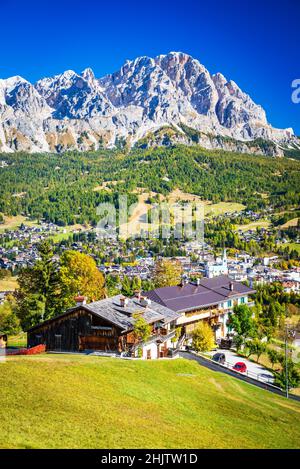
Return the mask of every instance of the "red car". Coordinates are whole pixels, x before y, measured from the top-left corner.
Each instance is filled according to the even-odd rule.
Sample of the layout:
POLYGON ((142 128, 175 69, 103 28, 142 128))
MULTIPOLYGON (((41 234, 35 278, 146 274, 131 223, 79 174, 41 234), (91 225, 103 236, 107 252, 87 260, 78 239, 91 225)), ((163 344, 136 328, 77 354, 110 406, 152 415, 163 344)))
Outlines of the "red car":
POLYGON ((237 371, 244 373, 247 371, 247 367, 245 363, 243 362, 237 362, 233 367, 234 370, 237 371))

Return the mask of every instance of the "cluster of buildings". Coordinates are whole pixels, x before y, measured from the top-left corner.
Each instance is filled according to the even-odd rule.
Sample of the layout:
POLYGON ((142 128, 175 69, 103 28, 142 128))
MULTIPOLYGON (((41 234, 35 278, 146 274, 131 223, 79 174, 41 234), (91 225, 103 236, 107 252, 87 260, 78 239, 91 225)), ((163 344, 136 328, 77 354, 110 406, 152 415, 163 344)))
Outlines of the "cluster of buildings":
POLYGON ((20 227, 13 230, 6 230, 4 233, 0 234, 0 268, 11 270, 13 272, 17 271, 22 268, 33 265, 38 258, 37 244, 48 237, 57 234, 59 231, 59 227, 52 223, 44 223, 44 222, 37 226, 29 226, 22 224, 20 227))
MULTIPOLYGON (((213 278, 222 275, 229 275, 230 278, 238 282, 247 282, 250 286, 256 283, 260 283, 265 284, 275 282, 281 282, 286 292, 291 292, 300 293, 300 267, 293 267, 288 270, 282 270, 275 267, 278 260, 278 256, 263 257, 259 258, 248 254, 236 254, 234 258, 228 259, 225 249, 222 256, 215 259, 211 254, 207 254, 204 260, 199 262, 198 270, 202 273, 204 277, 213 278)), ((191 264, 191 271, 193 270, 191 264)))
POLYGON ((155 262, 153 257, 138 257, 136 261, 132 263, 132 262, 125 263, 121 264, 116 264, 102 265, 98 268, 106 275, 109 274, 113 274, 118 275, 121 277, 127 276, 130 278, 138 277, 142 280, 146 280, 151 278, 154 267, 155 262))
MULTIPOLYGON (((233 280, 240 282, 248 282, 251 286, 255 283, 268 283, 276 281, 283 283, 287 291, 299 292, 300 277, 299 268, 295 267, 285 271, 273 267, 278 260, 277 256, 260 258, 244 253, 237 254, 232 258, 228 258, 226 248, 220 257, 215 258, 209 245, 193 241, 184 243, 181 248, 187 253, 183 256, 172 257, 181 263, 184 278, 204 277, 213 278, 222 275, 228 275, 233 280)), ((39 258, 37 246, 40 241, 56 233, 59 229, 56 225, 44 223, 37 227, 28 227, 23 225, 17 230, 5 233, 6 239, 20 241, 17 245, 10 246, 11 243, 0 246, 0 268, 18 272, 21 268, 33 265, 39 258)), ((143 257, 137 254, 138 249, 130 245, 125 253, 116 241, 112 240, 107 243, 104 248, 109 260, 118 259, 120 263, 106 262, 99 265, 99 269, 105 274, 119 275, 121 279, 126 275, 130 278, 139 277, 143 280, 150 280, 153 276, 154 262, 154 253, 146 249, 143 257), (134 262, 130 261, 133 255, 134 262)), ((87 242, 78 241, 67 247, 62 246, 60 250, 73 249, 84 253, 84 246, 87 242)), ((92 249, 95 245, 93 241, 88 241, 88 247, 92 249)), ((96 254, 94 259, 99 263, 96 254)))
MULTIPOLYGON (((44 343, 48 350, 60 351, 90 351, 150 359, 169 356, 176 352, 183 342, 189 339, 193 331, 201 321, 207 322, 213 330, 217 342, 229 336, 228 319, 235 305, 252 304, 253 284, 260 283, 281 282, 286 292, 300 293, 300 268, 295 267, 285 271, 276 268, 277 256, 260 258, 246 254, 239 253, 229 258, 225 248, 220 257, 215 258, 209 244, 193 241, 182 243, 181 250, 185 255, 171 257, 181 263, 183 273, 181 285, 161 288, 145 292, 137 292, 133 298, 125 298, 122 294, 88 304, 83 297, 78 297, 76 306, 28 330, 28 345, 32 346, 44 343), (140 315, 150 327, 150 334, 145 341, 138 337, 135 330, 135 320, 140 315)), ((23 267, 33 265, 39 257, 37 247, 38 243, 49 236, 57 234, 61 230, 55 224, 43 223, 39 226, 22 226, 18 229, 2 234, 6 242, 0 248, 0 268, 15 271, 23 267)), ((151 280, 155 263, 155 254, 149 245, 139 246, 134 243, 125 246, 112 239, 101 245, 107 259, 98 268, 105 274, 118 275, 121 279, 125 276, 151 280)), ((83 252, 87 247, 99 264, 93 239, 87 238, 60 247, 61 251, 69 248, 83 252)), ((4 301, 7 291, 0 294, 0 303, 4 301)))
POLYGON ((138 290, 133 298, 129 298, 119 295, 87 304, 84 297, 76 297, 77 305, 54 318, 48 320, 28 330, 28 343, 30 347, 42 344, 46 345, 47 350, 58 351, 94 351, 116 355, 124 355, 149 359, 160 358, 172 355, 180 346, 184 340, 188 340, 200 321, 206 321, 213 329, 216 341, 226 338, 229 332, 227 324, 228 319, 235 305, 249 304, 249 295, 254 294, 255 290, 232 280, 226 274, 211 279, 205 278, 192 282, 183 281, 181 285, 159 288, 142 293, 138 290), (135 322, 140 315, 149 326, 150 334, 145 338, 141 338, 135 328, 135 322))

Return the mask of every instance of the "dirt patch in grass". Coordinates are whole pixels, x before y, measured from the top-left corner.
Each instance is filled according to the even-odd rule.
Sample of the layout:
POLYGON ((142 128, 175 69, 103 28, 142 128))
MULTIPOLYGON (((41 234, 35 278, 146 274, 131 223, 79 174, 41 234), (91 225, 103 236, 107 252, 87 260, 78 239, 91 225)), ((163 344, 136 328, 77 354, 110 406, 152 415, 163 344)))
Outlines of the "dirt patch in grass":
POLYGON ((282 225, 281 226, 282 229, 284 229, 292 227, 296 227, 298 223, 299 218, 295 218, 293 219, 292 219, 288 221, 282 225))

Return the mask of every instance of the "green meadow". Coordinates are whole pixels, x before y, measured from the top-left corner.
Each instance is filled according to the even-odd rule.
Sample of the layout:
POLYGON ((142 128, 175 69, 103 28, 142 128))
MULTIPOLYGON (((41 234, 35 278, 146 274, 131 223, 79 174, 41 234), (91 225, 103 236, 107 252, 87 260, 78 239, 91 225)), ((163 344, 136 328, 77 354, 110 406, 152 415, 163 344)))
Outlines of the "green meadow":
POLYGON ((0 396, 0 417, 1 423, 0 448, 245 448, 300 448, 300 404, 275 395, 218 372, 211 371, 202 367, 195 362, 182 359, 151 361, 135 361, 62 354, 44 354, 30 357, 10 357, 0 365, 2 386, 0 396))

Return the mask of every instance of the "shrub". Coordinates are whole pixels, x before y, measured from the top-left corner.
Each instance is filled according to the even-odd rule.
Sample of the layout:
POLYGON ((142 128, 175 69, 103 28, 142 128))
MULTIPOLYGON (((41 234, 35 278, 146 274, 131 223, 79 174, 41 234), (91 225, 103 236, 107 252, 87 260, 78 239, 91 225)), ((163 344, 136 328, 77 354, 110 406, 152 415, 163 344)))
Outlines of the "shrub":
POLYGON ((275 364, 278 363, 279 363, 280 354, 276 350, 272 349, 269 348, 267 351, 268 358, 272 365, 272 368, 274 368, 275 364))
POLYGON ((192 336, 192 340, 193 348, 197 351, 202 351, 200 352, 208 351, 214 348, 215 344, 215 341, 213 332, 211 328, 208 324, 204 322, 200 322, 196 329, 193 331, 192 336))
MULTIPOLYGON (((295 367, 294 363, 290 360, 289 359, 288 370, 288 387, 289 389, 294 388, 299 386, 300 382, 300 375, 296 368, 295 367)), ((275 384, 280 386, 281 388, 286 389, 286 372, 285 367, 284 367, 281 372, 275 374, 275 384)))
POLYGON ((257 362, 258 362, 260 357, 262 354, 262 353, 266 351, 266 344, 262 342, 258 339, 253 339, 255 340, 249 341, 247 343, 248 353, 248 357, 250 357, 252 355, 257 355, 257 362))

